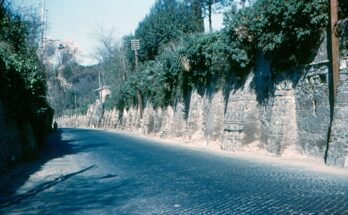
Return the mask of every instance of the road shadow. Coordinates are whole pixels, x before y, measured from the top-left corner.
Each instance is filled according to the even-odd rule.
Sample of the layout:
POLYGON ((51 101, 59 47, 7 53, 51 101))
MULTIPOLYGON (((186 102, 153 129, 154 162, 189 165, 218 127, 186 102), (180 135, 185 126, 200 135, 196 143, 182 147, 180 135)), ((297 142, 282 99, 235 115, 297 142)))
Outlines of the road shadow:
POLYGON ((39 180, 23 192, 17 192, 27 182, 31 175, 42 170, 45 164, 51 160, 69 155, 75 155, 79 153, 84 153, 106 145, 108 143, 98 142, 93 135, 94 130, 88 130, 92 133, 88 135, 80 135, 77 129, 60 129, 57 133, 50 135, 47 140, 40 159, 33 161, 19 164, 6 174, 0 175, 0 214, 14 213, 15 214, 47 214, 47 211, 53 211, 57 214, 65 214, 77 213, 93 208, 102 211, 112 211, 122 211, 130 205, 136 198, 142 198, 141 191, 145 185, 140 181, 134 178, 120 177, 118 172, 106 172, 103 174, 94 174, 93 171, 98 168, 93 162, 88 165, 77 170, 75 169, 45 180, 39 180), (83 174, 90 170, 92 174, 83 174))
MULTIPOLYGON (((80 153, 94 148, 103 146, 103 144, 89 144, 85 146, 83 145, 75 144, 72 142, 80 141, 75 139, 69 140, 63 140, 62 137, 63 133, 70 132, 64 129, 60 129, 55 133, 51 134, 47 139, 38 159, 30 161, 19 163, 15 166, 0 175, 0 208, 13 197, 17 189, 21 187, 29 178, 33 174, 41 169, 44 165, 46 163, 51 160, 69 155, 80 153)), ((79 172, 74 172, 70 177, 81 173, 79 172)), ((59 181, 63 178, 67 179, 66 175, 62 175, 59 181)), ((56 182, 48 182, 52 186, 56 184, 56 182)), ((78 132, 78 130, 74 130, 74 132, 78 132)), ((39 190, 42 188, 34 188, 39 190)))
POLYGON ((87 171, 95 167, 95 164, 91 166, 83 169, 82 170, 60 176, 50 181, 44 183, 22 194, 12 196, 4 202, 0 203, 0 209, 3 208, 8 207, 15 204, 19 204, 24 200, 32 197, 43 191, 44 191, 72 177, 87 171))

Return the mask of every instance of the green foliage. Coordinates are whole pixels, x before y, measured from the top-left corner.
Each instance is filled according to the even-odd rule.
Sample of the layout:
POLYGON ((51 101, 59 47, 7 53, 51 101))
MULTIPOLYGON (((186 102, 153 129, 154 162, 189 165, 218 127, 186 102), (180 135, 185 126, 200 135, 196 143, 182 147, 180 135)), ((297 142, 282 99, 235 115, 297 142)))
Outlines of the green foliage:
POLYGON ((168 47, 166 49, 162 50, 155 60, 145 62, 140 64, 138 70, 129 74, 128 78, 121 86, 121 91, 115 97, 115 92, 113 89, 113 98, 108 101, 108 105, 114 100, 117 108, 119 109, 128 108, 133 105, 137 105, 137 97, 139 92, 142 97, 145 104, 148 101, 156 107, 164 107, 174 103, 175 93, 178 86, 178 77, 181 71, 181 66, 179 62, 179 53, 174 46, 168 47))
POLYGON ((141 65, 141 74, 139 74, 139 89, 144 98, 156 107, 159 106, 167 106, 171 99, 167 97, 167 93, 170 93, 170 90, 166 89, 168 88, 166 80, 166 76, 165 72, 169 72, 162 69, 164 65, 159 62, 153 61, 149 61, 145 64, 141 65))
POLYGON ((135 66, 135 59, 134 52, 135 51, 131 50, 131 40, 136 38, 134 37, 136 36, 129 34, 131 35, 127 35, 122 38, 122 50, 125 57, 126 58, 129 65, 129 69, 133 71, 135 66))
POLYGON ((181 51, 181 55, 185 57, 181 59, 187 59, 189 64, 189 69, 187 69, 184 79, 189 85, 188 88, 204 89, 214 82, 220 82, 220 88, 221 86, 221 82, 230 71, 230 67, 228 57, 228 47, 223 36, 221 32, 214 33, 202 35, 201 34, 193 35, 186 40, 187 41, 184 47, 181 51))
POLYGON ((265 0, 266 1, 260 1, 255 4, 256 11, 261 12, 256 16, 261 18, 257 21, 257 26, 255 30, 255 38, 257 38, 257 49, 261 50, 268 58, 273 60, 273 65, 278 68, 287 68, 291 66, 302 64, 309 62, 314 55, 317 48, 320 42, 321 34, 326 27, 328 18, 327 13, 327 0, 305 1, 291 0, 285 2, 280 0, 276 1, 272 4, 265 0))
POLYGON ((209 31, 211 32, 213 31, 212 24, 212 17, 213 13, 219 12, 223 9, 232 5, 233 1, 234 0, 200 0, 200 4, 202 8, 202 10, 204 17, 208 17, 209 27, 209 31))
POLYGON ((122 110, 126 108, 128 108, 136 104, 137 100, 137 92, 138 86, 137 77, 135 73, 131 73, 127 80, 127 81, 124 82, 121 87, 120 93, 115 95, 113 92, 112 97, 115 97, 114 100, 116 104, 116 108, 120 110, 122 110))
POLYGON ((204 31, 204 22, 203 9, 201 0, 185 0, 186 3, 189 7, 191 11, 192 15, 192 21, 195 26, 196 32, 203 33, 204 31))
POLYGON ((137 105, 137 94, 140 93, 145 102, 149 101, 155 107, 163 107, 174 104, 176 98, 187 93, 192 89, 197 89, 201 91, 210 84, 214 82, 221 87, 223 83, 224 77, 229 73, 229 67, 227 55, 225 51, 226 45, 223 40, 221 33, 212 33, 214 34, 201 35, 201 34, 189 36, 182 41, 175 44, 171 44, 161 51, 155 60, 143 62, 139 65, 138 72, 134 72, 130 75, 128 80, 123 85, 122 92, 118 97, 117 108, 127 108, 133 105, 137 105))
POLYGON ((181 42, 176 44, 171 44, 167 48, 163 49, 161 53, 157 58, 158 69, 157 73, 161 75, 158 79, 162 81, 158 86, 162 86, 163 91, 163 95, 164 100, 161 106, 166 106, 170 104, 174 104, 174 102, 176 95, 178 89, 180 91, 181 82, 180 84, 180 76, 183 71, 182 68, 181 58, 182 56, 182 50, 185 48, 181 42))
POLYGON ((69 112, 85 113, 88 108, 88 105, 94 103, 97 97, 96 92, 92 91, 98 88, 98 73, 101 69, 101 66, 83 66, 75 63, 65 67, 61 72, 62 76, 59 79, 63 78, 68 85, 69 86, 64 86, 62 82, 61 82, 55 77, 51 81, 49 90, 50 88, 51 105, 54 107, 56 115, 62 115, 69 112))
POLYGON ((93 90, 98 89, 98 72, 102 70, 101 66, 83 66, 78 63, 77 58, 78 48, 71 42, 67 42, 52 40, 47 40, 44 47, 40 49, 40 53, 46 72, 47 79, 48 97, 50 104, 55 109, 55 115, 58 116, 69 113, 77 113, 84 112, 88 109, 88 105, 94 103, 96 98, 96 94, 93 90))
POLYGON ((1 87, 0 102, 7 108, 8 118, 16 124, 18 128, 22 128, 30 124, 33 128, 36 139, 41 143, 50 126, 50 120, 53 114, 51 109, 46 100, 46 82, 43 67, 37 55, 38 44, 35 42, 38 35, 33 29, 37 29, 36 23, 30 22, 30 19, 23 18, 14 12, 3 4, 0 7, 0 89, 1 87))
POLYGON ((348 0, 338 0, 339 12, 339 19, 343 19, 348 17, 348 0))
POLYGON ((15 89, 13 93, 14 98, 18 98, 18 102, 23 104, 24 107, 32 111, 19 111, 19 113, 23 113, 23 117, 26 118, 35 115, 37 110, 42 107, 47 108, 48 106, 45 100, 46 91, 45 78, 43 68, 36 54, 35 47, 26 43, 26 39, 29 34, 27 30, 28 29, 27 24, 23 23, 18 15, 14 15, 8 10, 4 8, 0 8, 2 12, 2 19, 0 19, 0 58, 3 64, 3 67, 1 71, 1 77, 8 80, 7 84, 8 90, 15 89), (16 92, 17 88, 22 88, 16 92))
MULTIPOLYGON (((236 57, 240 58, 243 62, 241 66, 252 64, 253 60, 248 62, 259 49, 266 57, 272 61, 272 65, 275 70, 280 70, 301 64, 308 63, 314 55, 319 43, 323 30, 327 27, 328 13, 328 4, 326 0, 316 0, 312 1, 306 0, 290 0, 286 1, 278 0, 258 0, 250 7, 237 11, 233 11, 227 15, 225 22, 227 26, 226 31, 232 47, 244 54, 236 57)), ((231 53, 238 53, 238 51, 234 51, 231 53)))
POLYGON ((186 6, 183 2, 181 2, 174 0, 157 0, 155 4, 151 10, 148 16, 140 23, 135 32, 135 37, 139 39, 141 44, 141 49, 139 53, 141 61, 148 60, 154 60, 157 55, 158 55, 160 47, 166 44, 177 41, 184 35, 198 31, 200 31, 192 18, 193 16, 191 8, 186 6))
POLYGON ((227 46, 227 50, 230 65, 232 70, 236 73, 243 74, 249 72, 253 64, 255 49, 254 41, 252 32, 249 28, 252 24, 252 18, 255 12, 251 7, 247 7, 247 8, 237 11, 235 7, 230 13, 225 15, 225 19, 224 21, 226 26, 223 31, 226 39, 227 46))
POLYGON ((114 88, 112 98, 108 101, 109 105, 113 104, 119 109, 127 108, 137 105, 139 93, 143 103, 149 102, 156 107, 164 107, 170 105, 174 105, 178 97, 184 98, 194 89, 203 94, 207 88, 215 90, 221 89, 232 76, 244 76, 252 71, 257 53, 261 53, 272 62, 273 71, 281 71, 297 65, 311 62, 320 42, 322 34, 327 26, 328 10, 326 0, 259 0, 247 7, 240 9, 233 7, 225 16, 225 27, 222 31, 208 34, 193 34, 199 20, 193 19, 190 13, 197 11, 197 5, 203 4, 201 9, 206 10, 207 5, 231 3, 231 1, 204 1, 188 0, 183 2, 190 3, 190 7, 177 1, 158 0, 150 13, 139 25, 135 34, 125 37, 123 46, 125 55, 133 70, 123 82, 119 82, 118 88, 114 88), (139 38, 141 45, 140 55, 142 59, 136 71, 134 67, 134 54, 130 48, 130 39, 139 38))

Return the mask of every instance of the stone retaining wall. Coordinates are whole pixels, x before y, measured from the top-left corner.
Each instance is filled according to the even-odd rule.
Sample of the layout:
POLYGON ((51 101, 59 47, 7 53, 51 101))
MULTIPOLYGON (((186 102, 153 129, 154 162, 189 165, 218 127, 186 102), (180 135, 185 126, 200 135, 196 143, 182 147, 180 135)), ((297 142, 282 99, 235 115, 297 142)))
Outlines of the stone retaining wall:
POLYGON ((145 104, 142 120, 137 109, 133 108, 121 111, 116 110, 100 111, 100 104, 91 107, 86 115, 68 117, 64 116, 57 119, 59 124, 64 127, 101 127, 155 135, 162 137, 179 137, 184 141, 191 144, 205 145, 224 150, 236 151, 245 150, 263 150, 278 155, 298 153, 313 157, 321 158, 323 162, 327 159, 328 164, 346 167, 348 162, 348 119, 348 64, 347 59, 341 61, 341 77, 334 109, 334 115, 331 131, 330 128, 331 118, 330 114, 329 69, 326 52, 326 47, 322 45, 313 64, 308 65, 278 74, 272 73, 269 63, 262 56, 258 56, 254 74, 241 79, 236 78, 229 88, 215 92, 207 89, 205 94, 201 95, 195 91, 191 92, 188 102, 177 102, 176 106, 170 106, 164 109, 160 108, 154 109, 151 104, 145 104))
POLYGON ((146 134, 152 134, 164 137, 181 137, 184 141, 194 144, 206 145, 228 150, 262 149, 275 154, 281 155, 289 151, 293 151, 324 159, 327 141, 328 130, 330 125, 330 118, 327 76, 329 66, 325 63, 300 68, 296 71, 291 71, 271 81, 274 87, 268 91, 269 97, 263 98, 262 102, 258 101, 258 89, 255 85, 262 86, 262 83, 254 84, 258 80, 262 80, 265 84, 269 84, 269 80, 263 79, 258 79, 251 75, 247 77, 243 87, 231 90, 227 100, 222 91, 212 92, 201 95, 194 91, 191 95, 187 117, 185 119, 185 104, 179 101, 175 107, 160 108, 154 109, 150 103, 146 105, 143 112, 143 119, 139 120, 139 113, 135 107, 121 112, 115 109, 106 111, 101 115, 97 127, 95 121, 96 116, 92 114, 65 117, 61 117, 57 119, 60 126, 69 127, 78 127, 76 126, 111 128, 146 134))

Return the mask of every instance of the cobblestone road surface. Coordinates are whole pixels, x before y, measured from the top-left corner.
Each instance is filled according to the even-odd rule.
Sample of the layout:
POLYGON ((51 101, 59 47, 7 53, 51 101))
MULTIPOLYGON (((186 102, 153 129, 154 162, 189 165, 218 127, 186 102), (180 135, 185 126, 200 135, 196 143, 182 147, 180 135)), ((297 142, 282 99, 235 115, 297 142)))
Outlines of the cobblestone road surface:
POLYGON ((280 166, 237 159, 233 157, 192 148, 161 144, 151 140, 97 130, 71 129, 62 129, 60 143, 56 137, 51 137, 47 155, 42 160, 20 165, 6 175, 0 176, 1 191, 0 202, 0 214, 348 214, 348 176, 338 175, 310 171, 299 168, 289 168, 280 166))

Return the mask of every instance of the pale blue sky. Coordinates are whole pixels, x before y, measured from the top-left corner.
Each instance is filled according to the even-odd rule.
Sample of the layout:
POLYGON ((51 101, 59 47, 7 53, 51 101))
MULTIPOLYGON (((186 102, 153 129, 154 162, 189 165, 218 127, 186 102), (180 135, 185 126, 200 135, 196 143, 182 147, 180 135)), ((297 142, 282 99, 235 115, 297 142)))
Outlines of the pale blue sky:
MULTIPOLYGON (((133 33, 139 23, 148 13, 155 2, 155 0, 45 0, 45 5, 47 12, 48 26, 47 37, 52 39, 67 40, 73 41, 79 48, 81 52, 81 58, 85 61, 82 63, 89 64, 94 62, 91 59, 93 54, 93 50, 96 45, 96 40, 93 38, 99 26, 107 30, 116 29, 116 35, 120 40, 125 34, 133 33)), ((27 7, 32 6, 38 9, 38 13, 41 13, 39 9, 42 0, 10 0, 17 5, 22 5, 27 7)), ((221 21, 217 19, 216 24, 221 26, 221 21)))

